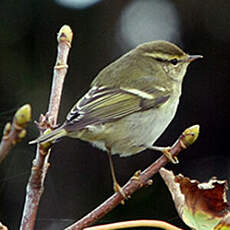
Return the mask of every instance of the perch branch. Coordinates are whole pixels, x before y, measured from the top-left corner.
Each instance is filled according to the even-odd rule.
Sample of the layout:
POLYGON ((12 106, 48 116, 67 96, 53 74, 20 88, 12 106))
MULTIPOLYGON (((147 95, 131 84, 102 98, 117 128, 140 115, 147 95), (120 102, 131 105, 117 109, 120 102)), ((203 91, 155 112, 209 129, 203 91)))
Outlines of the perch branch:
MULTIPOLYGON (((66 230, 80 230, 91 225, 104 216, 123 201, 123 196, 118 192, 114 194, 103 203, 95 209, 78 221, 65 229, 66 230)), ((162 156, 142 172, 138 173, 138 179, 131 178, 122 188, 127 198, 136 191, 144 186, 151 185, 152 182, 150 178, 159 171, 160 168, 165 166, 169 162, 168 158, 163 155, 162 156)), ((182 150, 186 148, 190 145, 194 143, 197 138, 199 134, 199 125, 195 125, 186 129, 177 140, 173 146, 172 146, 170 151, 173 156, 177 156, 182 150)))
POLYGON ((108 230, 123 229, 139 227, 149 227, 153 228, 153 227, 157 228, 161 228, 167 230, 183 230, 168 223, 163 221, 153 220, 134 220, 132 221, 126 221, 109 224, 101 225, 86 228, 83 230, 108 230))
POLYGON ((26 136, 26 132, 25 128, 28 123, 31 119, 31 106, 27 104, 18 109, 19 110, 15 113, 12 124, 10 122, 6 124, 3 132, 3 136, 0 145, 0 163, 4 160, 11 148, 23 138, 26 136))
MULTIPOLYGON (((57 58, 53 74, 53 80, 48 111, 46 116, 41 115, 40 120, 38 126, 41 132, 48 128, 52 127, 56 124, 57 120, 60 102, 62 92, 63 84, 67 71, 67 60, 69 52, 71 45, 73 35, 70 26, 64 25, 60 30, 57 37, 58 43, 58 47, 57 58)), ((48 161, 50 153, 50 148, 46 146, 41 145, 37 145, 36 155, 35 159, 34 159, 30 177, 27 186, 27 191, 20 229, 23 230, 33 230, 34 226, 40 198, 44 189, 44 182, 47 172, 49 165, 48 161)))

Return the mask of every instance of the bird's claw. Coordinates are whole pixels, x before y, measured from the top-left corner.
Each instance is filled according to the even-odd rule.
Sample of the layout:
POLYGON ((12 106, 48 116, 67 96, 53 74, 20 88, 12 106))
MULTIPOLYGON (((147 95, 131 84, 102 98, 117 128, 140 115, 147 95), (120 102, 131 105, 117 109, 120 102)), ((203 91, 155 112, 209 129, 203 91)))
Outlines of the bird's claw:
POLYGON ((179 161, 177 157, 172 155, 171 151, 171 147, 165 147, 151 146, 150 149, 157 150, 157 151, 161 151, 169 160, 171 162, 174 164, 178 164, 179 162, 179 161))
POLYGON ((113 186, 115 193, 118 192, 121 194, 124 199, 122 200, 121 203, 123 206, 125 203, 125 201, 123 201, 129 198, 129 196, 127 196, 124 192, 122 188, 118 183, 114 183, 114 186, 113 186))
POLYGON ((171 147, 166 147, 161 150, 164 155, 168 158, 170 162, 174 164, 178 164, 179 162, 178 158, 177 157, 172 155, 171 151, 171 147))

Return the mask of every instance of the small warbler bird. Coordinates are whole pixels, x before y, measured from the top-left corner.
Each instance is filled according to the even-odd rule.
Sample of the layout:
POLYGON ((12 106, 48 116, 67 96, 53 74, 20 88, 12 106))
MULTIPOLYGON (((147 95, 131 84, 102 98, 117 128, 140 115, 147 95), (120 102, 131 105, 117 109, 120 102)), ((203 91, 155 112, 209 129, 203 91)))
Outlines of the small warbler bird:
POLYGON ((37 143, 50 142, 65 136, 76 138, 89 142, 100 149, 104 150, 108 153, 112 177, 115 191, 120 191, 125 198, 125 195, 117 182, 112 161, 111 154, 120 154, 120 156, 129 156, 140 152, 146 149, 161 150, 173 163, 177 163, 177 159, 172 157, 168 148, 152 146, 154 143, 164 131, 175 116, 181 94, 182 83, 187 68, 190 63, 198 58, 202 58, 202 55, 189 55, 172 43, 165 41, 152 41, 140 45, 103 69, 92 82, 89 91, 76 103, 68 114, 64 123, 58 128, 46 135, 42 135, 29 143, 37 143))

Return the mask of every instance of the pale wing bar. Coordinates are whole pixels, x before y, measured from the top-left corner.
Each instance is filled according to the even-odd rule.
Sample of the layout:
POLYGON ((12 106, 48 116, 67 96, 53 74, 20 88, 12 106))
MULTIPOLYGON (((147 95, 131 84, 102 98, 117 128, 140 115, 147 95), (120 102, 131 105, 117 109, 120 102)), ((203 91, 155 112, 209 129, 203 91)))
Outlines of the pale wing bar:
POLYGON ((135 112, 147 109, 151 107, 159 106, 167 101, 169 97, 168 93, 159 91, 155 89, 153 94, 153 89, 145 90, 144 99, 138 91, 138 95, 132 90, 127 91, 124 89, 113 89, 105 87, 98 87, 100 88, 93 87, 71 110, 67 117, 67 121, 63 127, 69 131, 85 128, 87 125, 98 124, 115 120, 123 117, 135 112), (149 94, 150 96, 157 95, 157 97, 152 99, 146 99, 146 94, 149 94))

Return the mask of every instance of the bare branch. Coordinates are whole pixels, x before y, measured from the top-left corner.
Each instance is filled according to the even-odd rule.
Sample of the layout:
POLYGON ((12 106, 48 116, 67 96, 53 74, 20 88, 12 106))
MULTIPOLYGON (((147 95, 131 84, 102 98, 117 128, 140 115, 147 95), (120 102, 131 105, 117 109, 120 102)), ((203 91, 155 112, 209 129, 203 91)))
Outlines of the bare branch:
POLYGON ((67 60, 72 41, 73 34, 70 27, 65 25, 60 30, 57 37, 58 45, 58 52, 57 57, 56 64, 54 68, 53 79, 52 89, 51 91, 48 113, 49 116, 56 124, 58 115, 61 98, 62 90, 65 77, 68 69, 67 60))
POLYGON ((150 227, 161 228, 167 230, 183 230, 166 222, 157 220, 134 220, 132 221, 126 221, 109 224, 102 225, 85 228, 84 230, 108 230, 123 229, 139 227, 150 227))
MULTIPOLYGON (((123 196, 118 192, 114 194, 103 203, 91 212, 81 219, 69 227, 65 228, 65 230, 79 230, 89 226, 104 216, 123 201, 123 196)), ((134 193, 136 191, 144 186, 149 185, 152 183, 150 178, 159 171, 160 168, 165 166, 169 162, 168 158, 163 155, 151 165, 141 173, 137 174, 138 178, 136 179, 131 178, 122 188, 127 197, 134 193)), ((199 125, 196 125, 186 129, 177 140, 171 148, 171 152, 173 156, 177 156, 182 150, 186 148, 190 145, 194 143, 197 138, 199 134, 199 125)))
MULTIPOLYGON (((54 68, 52 88, 50 99, 49 108, 46 116, 41 115, 39 124, 38 125, 41 132, 47 128, 52 127, 56 124, 59 108, 63 85, 64 80, 67 72, 67 59, 71 45, 73 35, 70 26, 64 25, 60 30, 57 37, 58 43, 58 50, 56 64, 54 68)), ((23 230, 33 230, 34 226, 40 198, 44 189, 44 182, 47 172, 49 165, 48 161, 50 153, 50 149, 38 144, 37 146, 36 155, 35 159, 34 159, 30 177, 27 186, 27 191, 23 214, 20 229, 23 230)))
POLYGON ((4 160, 11 148, 23 138, 26 136, 26 132, 25 128, 28 123, 31 119, 31 106, 27 104, 18 109, 18 110, 15 114, 12 124, 10 122, 6 124, 3 132, 3 136, 0 145, 0 163, 4 160))

